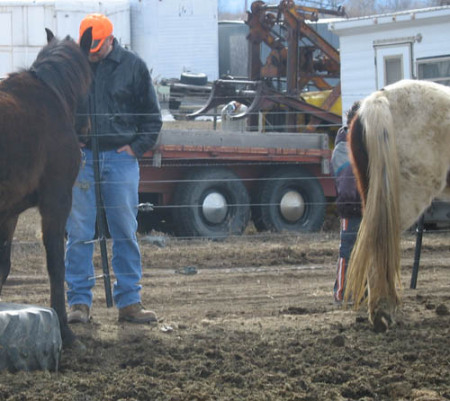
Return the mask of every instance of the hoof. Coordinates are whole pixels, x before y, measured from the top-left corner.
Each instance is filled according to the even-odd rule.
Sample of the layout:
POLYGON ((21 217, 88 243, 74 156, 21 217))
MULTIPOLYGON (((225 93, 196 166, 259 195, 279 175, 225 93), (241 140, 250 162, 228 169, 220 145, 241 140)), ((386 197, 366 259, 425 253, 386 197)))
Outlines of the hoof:
POLYGON ((65 347, 66 350, 69 350, 70 353, 75 353, 79 355, 82 355, 86 353, 87 352, 87 348, 77 337, 71 344, 65 347))
POLYGON ((67 326, 61 328, 61 332, 62 342, 64 348, 71 348, 73 345, 77 340, 77 338, 70 328, 67 326))
POLYGON ((385 333, 389 328, 389 327, 393 325, 393 320, 390 314, 384 311, 380 311, 375 312, 375 313, 371 320, 373 325, 373 328, 374 332, 379 333, 385 333))

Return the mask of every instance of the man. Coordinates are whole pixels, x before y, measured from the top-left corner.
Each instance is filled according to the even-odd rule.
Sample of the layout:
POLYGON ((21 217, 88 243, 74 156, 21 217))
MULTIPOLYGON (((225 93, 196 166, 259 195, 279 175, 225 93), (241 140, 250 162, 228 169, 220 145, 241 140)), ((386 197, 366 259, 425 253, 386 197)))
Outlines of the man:
MULTIPOLYGON (((116 279, 113 289, 114 301, 119 310, 119 320, 140 323, 157 321, 155 313, 144 308, 141 303, 139 282, 142 276, 141 258, 136 236, 139 174, 138 158, 154 145, 162 125, 160 109, 148 69, 143 61, 135 54, 121 47, 113 35, 113 24, 106 16, 99 14, 90 14, 83 19, 80 25, 80 38, 87 28, 92 27, 93 40, 89 58, 94 78, 85 111, 91 119, 91 130, 98 138, 101 193, 110 234, 113 240, 112 253, 112 266, 116 279)), ((93 296, 92 289, 95 283, 92 258, 94 247, 92 240, 95 234, 96 216, 95 186, 90 135, 80 138, 82 165, 73 190, 73 205, 67 224, 66 268, 67 294, 69 306, 68 323, 89 323, 93 296)))
POLYGON ((361 200, 357 188, 351 165, 349 160, 347 138, 348 127, 359 109, 360 104, 357 101, 347 113, 347 124, 339 129, 335 142, 335 147, 333 151, 331 162, 336 181, 336 189, 337 195, 336 202, 341 224, 339 258, 338 258, 336 279, 334 287, 334 296, 335 302, 340 303, 343 301, 345 286, 346 271, 350 260, 350 256, 356 239, 361 220, 361 200))

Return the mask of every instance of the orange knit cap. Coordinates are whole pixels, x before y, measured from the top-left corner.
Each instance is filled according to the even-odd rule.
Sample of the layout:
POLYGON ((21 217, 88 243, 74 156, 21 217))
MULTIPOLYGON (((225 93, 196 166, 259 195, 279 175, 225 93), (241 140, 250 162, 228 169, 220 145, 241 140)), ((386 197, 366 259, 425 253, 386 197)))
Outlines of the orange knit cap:
POLYGON ((87 15, 81 22, 79 33, 80 39, 87 28, 92 27, 92 43, 90 51, 92 53, 99 51, 104 42, 106 38, 112 34, 113 30, 113 24, 105 15, 97 13, 87 15))

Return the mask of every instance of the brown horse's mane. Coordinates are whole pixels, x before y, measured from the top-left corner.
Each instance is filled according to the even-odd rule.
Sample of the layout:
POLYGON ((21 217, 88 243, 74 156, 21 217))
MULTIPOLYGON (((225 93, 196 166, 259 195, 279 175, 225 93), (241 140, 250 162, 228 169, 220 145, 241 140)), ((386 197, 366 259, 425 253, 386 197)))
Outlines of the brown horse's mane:
POLYGON ((63 103, 67 112, 74 113, 76 105, 80 100, 80 94, 89 92, 88 91, 91 80, 91 72, 89 64, 86 57, 82 52, 77 44, 68 36, 62 40, 54 38, 41 50, 28 72, 33 75, 48 86, 63 103))

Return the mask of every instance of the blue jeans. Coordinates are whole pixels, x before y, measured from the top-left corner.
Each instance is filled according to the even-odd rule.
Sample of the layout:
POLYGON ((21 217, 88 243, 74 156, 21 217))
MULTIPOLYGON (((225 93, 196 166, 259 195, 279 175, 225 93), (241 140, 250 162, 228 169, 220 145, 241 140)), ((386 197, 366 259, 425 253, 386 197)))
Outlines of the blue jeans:
MULTIPOLYGON (((113 241, 112 250, 112 266, 116 280, 113 287, 113 296, 116 306, 120 308, 140 302, 140 287, 139 282, 142 276, 141 258, 136 236, 139 175, 139 166, 136 158, 129 155, 125 152, 117 153, 116 150, 100 152, 99 157, 101 192, 109 231, 113 241)), ((97 212, 96 208, 95 185, 92 155, 92 151, 88 149, 82 149, 82 163, 80 171, 73 189, 73 198, 72 209, 66 225, 67 238, 65 263, 66 267, 66 280, 68 287, 67 295, 69 306, 76 304, 92 305, 92 289, 95 284, 95 277, 93 261, 94 244, 92 240, 95 234, 96 218, 97 212)))
POLYGON ((337 265, 336 279, 334 287, 334 297, 336 302, 342 302, 344 297, 346 277, 346 273, 353 247, 356 240, 361 220, 361 217, 352 217, 350 218, 341 218, 340 241, 339 257, 337 265))

